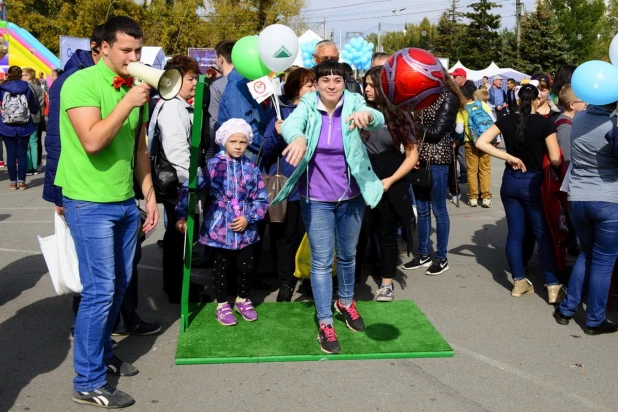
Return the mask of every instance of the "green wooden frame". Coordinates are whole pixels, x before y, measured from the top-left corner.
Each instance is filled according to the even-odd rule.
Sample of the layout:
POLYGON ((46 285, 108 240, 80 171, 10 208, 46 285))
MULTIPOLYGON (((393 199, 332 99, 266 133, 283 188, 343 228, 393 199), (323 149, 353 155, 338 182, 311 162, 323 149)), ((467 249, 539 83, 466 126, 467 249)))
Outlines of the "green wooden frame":
POLYGON ((185 237, 184 260, 183 280, 182 284, 181 305, 180 333, 182 334, 190 325, 189 301, 189 291, 192 263, 193 242, 195 226, 194 215, 196 200, 196 187, 198 160, 200 156, 200 146, 202 135, 202 127, 204 114, 203 109, 205 90, 209 85, 204 75, 200 75, 199 80, 196 86, 196 93, 194 99, 194 114, 192 130, 190 150, 191 154, 189 172, 188 191, 189 195, 188 204, 187 223, 185 237))

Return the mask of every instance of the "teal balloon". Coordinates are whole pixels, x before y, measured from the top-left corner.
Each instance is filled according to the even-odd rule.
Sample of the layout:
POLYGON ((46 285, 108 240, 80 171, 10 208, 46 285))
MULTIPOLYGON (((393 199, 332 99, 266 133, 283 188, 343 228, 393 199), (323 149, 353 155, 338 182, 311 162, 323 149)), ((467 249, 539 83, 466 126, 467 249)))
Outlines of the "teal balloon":
POLYGON ((605 105, 618 101, 618 67, 603 61, 594 60, 586 62, 579 66, 574 72, 571 80, 571 84, 573 91, 578 98, 585 102, 595 105, 605 105))
POLYGON ((232 61, 236 70, 244 77, 250 80, 255 80, 270 73, 270 69, 264 65, 259 56, 258 49, 258 35, 246 36, 237 41, 232 50, 232 61))

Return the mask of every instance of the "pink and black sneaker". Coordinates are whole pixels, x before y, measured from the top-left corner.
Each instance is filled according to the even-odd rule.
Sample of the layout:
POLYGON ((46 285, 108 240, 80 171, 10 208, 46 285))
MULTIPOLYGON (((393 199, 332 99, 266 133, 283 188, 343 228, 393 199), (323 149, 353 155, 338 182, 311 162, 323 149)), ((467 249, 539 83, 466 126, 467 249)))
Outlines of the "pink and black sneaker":
POLYGON ((216 320, 224 326, 232 326, 237 325, 237 321, 228 302, 217 307, 216 312, 216 320))
POLYGON ((252 302, 248 298, 243 300, 236 300, 235 307, 235 311, 239 313, 243 318, 245 320, 250 322, 255 321, 259 318, 253 306, 252 302))
POLYGON ((320 324, 319 334, 317 338, 323 352, 330 354, 336 354, 340 353, 340 345, 336 334, 332 324, 320 324))
POLYGON ((348 307, 346 307, 340 303, 340 300, 337 300, 335 304, 335 310, 339 313, 343 315, 346 324, 349 329, 356 332, 360 332, 364 330, 365 326, 364 321, 358 312, 356 308, 356 302, 352 301, 351 305, 348 307))

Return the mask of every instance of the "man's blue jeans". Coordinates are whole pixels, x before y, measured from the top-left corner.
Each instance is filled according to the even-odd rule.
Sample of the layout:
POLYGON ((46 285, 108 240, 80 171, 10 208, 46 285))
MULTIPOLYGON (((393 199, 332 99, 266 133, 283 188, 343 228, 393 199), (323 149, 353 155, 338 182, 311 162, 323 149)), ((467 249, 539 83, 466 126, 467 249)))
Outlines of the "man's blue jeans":
POLYGON ((356 249, 362 222, 365 205, 364 198, 360 195, 352 199, 339 202, 323 202, 302 198, 301 203, 301 215, 306 228, 311 250, 311 282, 318 321, 322 323, 333 323, 332 306, 332 294, 333 290, 332 273, 332 266, 336 250, 336 268, 339 285, 339 297, 342 304, 347 305, 352 303, 354 295, 354 290, 356 255, 356 249))
POLYGON ((541 187, 543 180, 543 174, 538 172, 525 172, 517 171, 507 168, 504 173, 500 192, 507 220, 508 232, 506 243, 506 254, 512 276, 516 280, 521 280, 525 278, 525 272, 522 252, 525 238, 526 219, 528 219, 538 244, 538 248, 540 265, 544 274, 545 284, 550 285, 556 285, 560 283, 556 275, 556 267, 554 250, 546 220, 541 195, 541 187))
POLYGON ((110 337, 121 305, 124 294, 132 275, 132 267, 138 235, 139 213, 133 197, 123 202, 105 203, 96 203, 69 199, 65 197, 63 203, 65 216, 72 236, 74 240, 79 264, 80 279, 83 286, 80 305, 75 323, 74 346, 74 367, 77 375, 74 379, 74 390, 79 391, 91 391, 106 384, 106 368, 104 361, 113 356, 110 337))
POLYGON ((573 268, 568 286, 567 297, 561 304, 559 309, 562 314, 568 316, 574 315, 581 300, 586 281, 588 285, 588 298, 586 310, 586 326, 597 327, 605 320, 605 313, 612 275, 618 252, 618 203, 590 201, 575 201, 569 203, 570 218, 580 242, 581 252, 573 268))
POLYGON ((433 178, 433 185, 431 189, 414 188, 418 215, 418 231, 419 241, 418 254, 425 256, 431 255, 429 246, 431 231, 431 212, 432 210, 436 220, 437 243, 436 258, 447 259, 447 249, 450 230, 450 222, 446 204, 448 181, 449 165, 445 165, 431 164, 430 168, 433 178))

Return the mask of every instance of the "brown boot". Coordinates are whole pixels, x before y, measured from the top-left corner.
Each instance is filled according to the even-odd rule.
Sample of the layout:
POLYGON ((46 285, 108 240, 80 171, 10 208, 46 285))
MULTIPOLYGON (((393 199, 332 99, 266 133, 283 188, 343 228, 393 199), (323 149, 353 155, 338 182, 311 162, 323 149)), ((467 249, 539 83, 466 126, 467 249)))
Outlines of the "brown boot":
POLYGON ((548 296, 548 302, 549 304, 553 304, 560 303, 566 297, 566 293, 563 286, 559 284, 560 285, 555 285, 547 286, 548 296))
POLYGON ((521 280, 514 280, 514 286, 512 290, 512 296, 515 297, 519 297, 526 294, 535 292, 534 291, 534 289, 531 283, 528 279, 525 278, 521 280))

